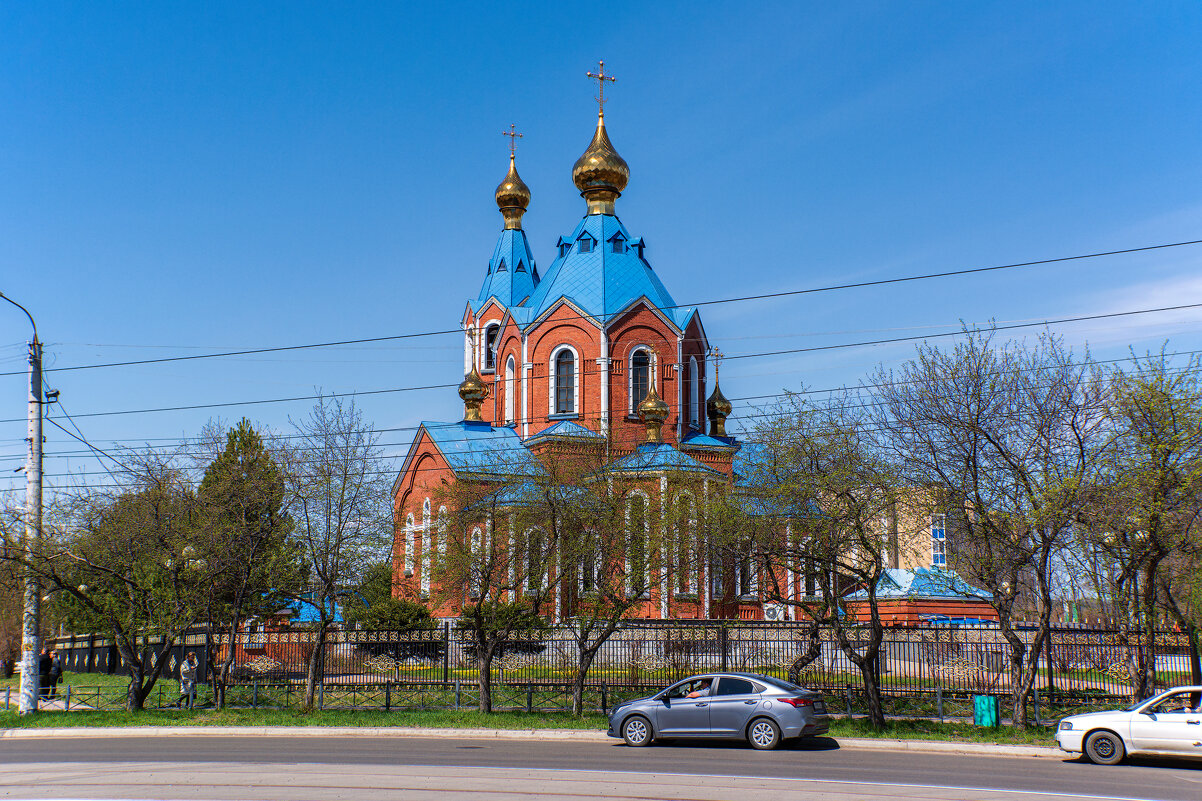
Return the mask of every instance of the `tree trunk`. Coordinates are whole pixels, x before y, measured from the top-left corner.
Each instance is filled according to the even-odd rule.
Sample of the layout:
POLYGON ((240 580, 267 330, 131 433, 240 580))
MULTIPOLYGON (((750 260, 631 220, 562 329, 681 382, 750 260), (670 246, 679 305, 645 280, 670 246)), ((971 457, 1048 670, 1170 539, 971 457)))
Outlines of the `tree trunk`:
POLYGON ((864 658, 859 666, 863 679, 865 688, 868 718, 869 723, 875 728, 883 728, 886 722, 882 702, 878 671, 879 665, 879 652, 874 651, 870 657, 864 658))
POLYGON ((1145 698, 1155 693, 1155 665, 1156 619, 1155 611, 1156 597, 1156 575, 1161 558, 1150 558, 1145 566, 1140 598, 1140 610, 1143 618, 1140 642, 1140 673, 1137 683, 1138 698, 1145 698))
POLYGON ((487 714, 492 712, 491 681, 491 668, 496 645, 491 643, 486 646, 477 639, 478 654, 477 658, 478 670, 478 710, 482 713, 487 714))
POLYGON ((584 688, 588 673, 603 640, 587 648, 582 647, 578 654, 578 665, 573 681, 573 692, 572 707, 573 715, 579 717, 583 716, 584 696, 584 688))
POLYGON ((306 711, 311 711, 316 703, 317 689, 318 683, 324 683, 324 670, 326 643, 328 630, 328 623, 323 619, 319 623, 307 667, 306 685, 303 706, 306 711))
POLYGON ((1202 684, 1202 653, 1199 649, 1198 630, 1196 626, 1191 623, 1187 628, 1187 635, 1190 648, 1191 684, 1196 686, 1202 684))
POLYGON ((819 635, 819 624, 815 621, 808 625, 807 639, 809 643, 806 651, 794 660, 788 669, 788 679, 791 683, 800 685, 800 673, 821 655, 822 645, 819 635))

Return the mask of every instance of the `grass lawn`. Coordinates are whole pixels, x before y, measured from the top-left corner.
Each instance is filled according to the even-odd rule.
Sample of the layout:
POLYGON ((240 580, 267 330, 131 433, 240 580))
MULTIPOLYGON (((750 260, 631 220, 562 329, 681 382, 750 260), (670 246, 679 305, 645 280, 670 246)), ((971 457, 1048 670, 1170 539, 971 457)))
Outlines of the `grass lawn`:
MULTIPOLYGON (((567 713, 498 712, 485 716, 474 710, 378 711, 323 711, 307 713, 294 710, 228 709, 224 710, 150 710, 134 714, 126 712, 76 712, 46 711, 24 718, 11 711, 0 711, 0 728, 110 727, 117 726, 318 726, 531 729, 604 730, 607 724, 606 717, 595 713, 576 718, 567 713)), ((831 737, 861 737, 1027 745, 1054 745, 1051 728, 1036 728, 1023 731, 1006 727, 994 730, 979 729, 967 724, 917 720, 891 721, 884 730, 874 730, 861 720, 834 720, 831 731, 831 737)))

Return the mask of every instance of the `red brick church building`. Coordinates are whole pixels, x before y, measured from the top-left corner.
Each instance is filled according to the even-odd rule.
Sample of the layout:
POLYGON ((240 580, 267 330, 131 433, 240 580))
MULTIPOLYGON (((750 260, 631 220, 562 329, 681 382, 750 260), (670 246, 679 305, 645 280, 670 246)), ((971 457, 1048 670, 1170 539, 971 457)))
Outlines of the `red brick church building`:
MULTIPOLYGON (((585 203, 585 213, 572 232, 558 238, 550 265, 541 272, 521 224, 532 194, 517 173, 512 148, 508 173, 494 194, 504 223, 477 296, 467 301, 462 314, 465 416, 460 422, 422 422, 392 488, 396 529, 393 557, 396 594, 430 600, 435 562, 447 545, 440 533, 439 489, 456 480, 488 481, 490 476, 538 475, 563 447, 605 449, 606 474, 651 525, 679 503, 692 510, 693 557, 669 568, 667 557, 657 560, 648 595, 632 616, 652 618, 763 617, 749 569, 730 582, 729 571, 704 562, 695 519, 709 494, 729 487, 738 470, 741 443, 726 434, 725 419, 732 407, 711 379, 711 348, 698 309, 679 307, 651 265, 644 240, 630 231, 616 213, 616 204, 629 181, 629 168, 608 137, 602 106, 592 140, 573 167, 572 178, 585 203)), ((456 615, 455 604, 443 602, 436 614, 456 615)), ((556 616, 572 614, 557 598, 556 616)))

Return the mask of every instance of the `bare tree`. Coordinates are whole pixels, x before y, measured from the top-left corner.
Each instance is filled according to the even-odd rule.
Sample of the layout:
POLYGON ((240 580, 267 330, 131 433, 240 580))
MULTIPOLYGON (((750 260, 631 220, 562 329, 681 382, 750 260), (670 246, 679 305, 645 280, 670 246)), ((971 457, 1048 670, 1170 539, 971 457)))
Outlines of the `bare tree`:
POLYGON ((298 602, 312 605, 317 615, 313 648, 308 659, 304 705, 310 709, 316 702, 317 686, 324 681, 326 642, 337 619, 339 600, 344 588, 359 581, 367 569, 386 555, 392 538, 389 468, 381 454, 375 429, 363 420, 353 401, 320 397, 307 418, 292 422, 296 437, 278 451, 286 488, 286 507, 293 523, 294 542, 310 572, 308 590, 295 598, 298 602))
POLYGON ((937 488, 962 509, 951 565, 988 590, 1010 650, 1012 719, 1019 726, 1027 725, 1027 705, 1050 624, 1055 555, 1064 544, 1083 505, 1084 489, 1095 478, 1106 437, 1103 385, 1087 360, 1078 360, 1056 339, 1046 335, 1031 349, 1015 343, 995 345, 990 334, 969 334, 966 342, 949 351, 923 345, 915 358, 895 373, 881 370, 872 378, 878 402, 872 407, 883 447, 889 448, 911 484, 937 488), (1016 605, 1025 586, 1036 601, 1037 622, 1029 643, 1015 628, 1016 605))

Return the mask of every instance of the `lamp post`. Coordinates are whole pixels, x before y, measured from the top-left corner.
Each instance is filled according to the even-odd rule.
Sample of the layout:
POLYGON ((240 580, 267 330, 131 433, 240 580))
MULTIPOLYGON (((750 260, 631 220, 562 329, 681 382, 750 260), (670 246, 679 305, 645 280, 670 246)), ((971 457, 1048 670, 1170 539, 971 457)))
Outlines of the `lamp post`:
MULTIPOLYGON (((31 324, 33 334, 29 346, 28 441, 27 460, 25 470, 27 479, 24 528, 24 551, 30 563, 38 551, 42 528, 42 438, 41 385, 42 355, 35 322, 28 309, 0 292, 0 298, 7 301, 25 313, 31 324)), ((31 564, 27 564, 24 573, 22 657, 19 709, 20 714, 24 715, 37 711, 40 689, 39 673, 40 639, 40 584, 31 564)))

